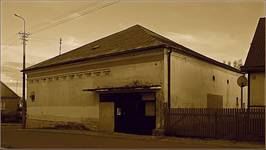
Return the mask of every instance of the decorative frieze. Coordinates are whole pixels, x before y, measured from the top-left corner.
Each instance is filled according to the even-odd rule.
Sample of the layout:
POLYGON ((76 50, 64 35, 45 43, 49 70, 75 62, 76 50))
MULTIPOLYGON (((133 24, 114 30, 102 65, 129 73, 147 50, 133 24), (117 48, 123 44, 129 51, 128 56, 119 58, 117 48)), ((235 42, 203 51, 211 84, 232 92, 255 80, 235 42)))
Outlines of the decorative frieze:
POLYGON ((101 72, 99 71, 92 73, 96 76, 100 76, 101 74, 101 72))
POLYGON ((86 77, 91 77, 92 72, 91 74, 91 72, 87 72, 86 74, 85 72, 86 77))
POLYGON ((80 79, 82 79, 83 75, 82 73, 81 73, 76 76, 80 79))
POLYGON ((106 76, 110 75, 110 70, 105 70, 104 69, 103 74, 106 76))
POLYGON ((40 79, 44 82, 46 82, 47 78, 46 79, 45 77, 40 79))
POLYGON ((54 79, 52 77, 48 77, 48 81, 50 82, 54 79))
POLYGON ((75 75, 76 74, 71 74, 70 76, 69 74, 69 79, 72 79, 70 80, 74 79, 75 75))
POLYGON ((67 78, 67 76, 65 75, 59 77, 63 80, 66 80, 67 78))
POLYGON ((31 79, 27 81, 31 84, 33 83, 33 80, 32 81, 31 79))
POLYGON ((30 84, 35 83, 39 83, 40 81, 43 82, 49 81, 50 82, 64 80, 72 80, 76 78, 79 79, 83 79, 93 77, 100 77, 109 76, 111 71, 108 69, 103 69, 101 70, 93 70, 85 72, 81 72, 65 74, 51 76, 45 77, 36 78, 28 79, 28 81, 30 84))
POLYGON ((54 78, 55 80, 59 80, 59 76, 55 76, 54 78))

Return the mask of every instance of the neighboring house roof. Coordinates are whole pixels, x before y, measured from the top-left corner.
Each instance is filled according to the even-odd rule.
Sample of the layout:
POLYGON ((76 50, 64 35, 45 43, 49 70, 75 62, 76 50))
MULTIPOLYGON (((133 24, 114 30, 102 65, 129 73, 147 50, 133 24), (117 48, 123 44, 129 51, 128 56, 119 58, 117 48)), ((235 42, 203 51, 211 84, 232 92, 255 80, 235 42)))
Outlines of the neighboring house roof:
POLYGON ((93 42, 85 45, 73 50, 47 60, 32 66, 25 69, 26 72, 32 70, 48 67, 77 62, 83 61, 94 58, 112 55, 116 55, 125 52, 130 52, 149 49, 162 47, 166 47, 171 48, 178 52, 183 54, 192 56, 205 61, 235 72, 240 72, 240 70, 219 62, 200 54, 185 47, 160 35, 149 30, 139 25, 136 25, 129 28, 93 42))
POLYGON ((19 96, 6 85, 1 81, 1 88, 0 86, 1 94, 1 99, 7 98, 10 99, 14 99, 21 98, 19 96))
POLYGON ((245 64, 241 69, 246 72, 258 72, 265 71, 265 18, 260 18, 250 47, 245 64))

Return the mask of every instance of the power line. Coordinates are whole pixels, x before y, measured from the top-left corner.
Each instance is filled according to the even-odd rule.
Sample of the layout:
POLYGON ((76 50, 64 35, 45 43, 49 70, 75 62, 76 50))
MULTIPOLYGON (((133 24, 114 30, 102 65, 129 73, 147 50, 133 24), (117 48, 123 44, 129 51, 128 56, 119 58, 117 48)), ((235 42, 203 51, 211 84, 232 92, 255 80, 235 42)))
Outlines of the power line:
MULTIPOLYGON (((38 29, 43 28, 44 24, 45 23, 38 23, 40 24, 36 24, 30 27, 32 31, 36 30, 40 30, 38 29)), ((81 9, 80 9, 72 11, 66 15, 64 15, 63 17, 59 17, 52 19, 55 20, 60 20, 71 14, 84 10, 84 8, 83 8, 81 9)), ((85 8, 87 9, 90 5, 91 6, 91 5, 92 4, 88 5, 87 4, 85 8)))
POLYGON ((118 0, 113 2, 107 3, 106 3, 98 7, 96 7, 92 9, 88 8, 84 10, 82 10, 78 12, 73 13, 61 19, 54 21, 47 25, 42 27, 37 30, 32 32, 31 34, 35 34, 45 30, 59 25, 73 20, 88 14, 90 13, 104 8, 115 4, 119 2, 121 0, 118 0))
MULTIPOLYGON (((29 27, 32 31, 37 30, 39 29, 37 28, 40 28, 41 26, 41 29, 44 23, 38 23, 40 24, 36 24, 34 25, 29 27)), ((10 37, 7 41, 12 41, 7 44, 4 45, 12 45, 19 39, 16 38, 15 40, 14 37, 10 37)), ((84 10, 84 8, 80 9, 74 11, 70 11, 72 12, 69 14, 71 14, 84 10)), ((65 17, 58 17, 60 18, 55 18, 55 20, 61 19, 65 17)), ((89 6, 91 5, 86 5, 85 9, 86 7, 86 10, 88 6, 89 6)))
POLYGON ((32 38, 29 38, 34 41, 35 40, 39 41, 37 40, 51 41, 55 41, 59 39, 53 38, 49 38, 51 37, 47 38, 45 36, 45 38, 33 35, 32 38))
MULTIPOLYGON (((88 14, 90 13, 104 8, 115 4, 120 2, 120 0, 116 0, 116 1, 108 3, 105 4, 98 7, 97 7, 90 9, 88 8, 76 11, 74 11, 74 12, 70 14, 65 17, 61 18, 56 21, 54 21, 51 23, 47 25, 42 26, 44 27, 39 27, 40 24, 36 25, 30 28, 35 28, 35 26, 38 27, 35 31, 33 30, 31 34, 32 35, 40 32, 45 30, 56 26, 73 20, 88 14)), ((17 39, 14 39, 13 41, 7 44, 8 45, 14 45, 15 42, 17 42, 17 39)), ((44 39, 47 40, 49 39, 44 39)))

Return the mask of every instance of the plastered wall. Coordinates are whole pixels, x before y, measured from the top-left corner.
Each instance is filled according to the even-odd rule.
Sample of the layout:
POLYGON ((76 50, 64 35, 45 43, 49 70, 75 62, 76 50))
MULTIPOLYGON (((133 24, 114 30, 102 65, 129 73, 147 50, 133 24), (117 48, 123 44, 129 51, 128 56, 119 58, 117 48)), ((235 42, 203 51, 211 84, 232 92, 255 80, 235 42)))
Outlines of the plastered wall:
MULTIPOLYGON (((223 108, 236 108, 236 99, 238 96, 239 102, 239 108, 240 106, 240 88, 237 84, 237 78, 242 75, 234 72, 199 60, 191 57, 178 54, 174 52, 171 55, 171 81, 172 79, 171 88, 171 107, 174 108, 180 107, 185 108, 197 108, 201 107, 206 108, 207 106, 207 95, 209 94, 223 96, 223 108)), ((244 101, 246 104, 246 95, 247 93, 245 88, 244 95, 244 101)))
POLYGON ((27 114, 28 120, 39 120, 54 121, 77 122, 85 124, 90 124, 94 121, 93 127, 88 127, 90 128, 97 129, 100 116, 99 97, 98 93, 94 92, 82 91, 85 89, 106 88, 139 85, 162 85, 162 61, 160 53, 148 53, 148 54, 129 56, 117 59, 106 60, 105 62, 110 62, 101 65, 100 63, 96 64, 89 63, 81 66, 73 66, 73 68, 68 66, 57 69, 52 68, 50 71, 49 69, 36 72, 28 73, 27 90, 27 107, 28 105, 27 114), (31 99, 31 95, 35 95, 35 99, 31 99), (97 65, 97 69, 95 69, 94 65, 97 65))
POLYGON ((252 105, 255 106, 253 105, 265 106, 265 73, 251 73, 250 76, 250 103, 251 107, 252 105))

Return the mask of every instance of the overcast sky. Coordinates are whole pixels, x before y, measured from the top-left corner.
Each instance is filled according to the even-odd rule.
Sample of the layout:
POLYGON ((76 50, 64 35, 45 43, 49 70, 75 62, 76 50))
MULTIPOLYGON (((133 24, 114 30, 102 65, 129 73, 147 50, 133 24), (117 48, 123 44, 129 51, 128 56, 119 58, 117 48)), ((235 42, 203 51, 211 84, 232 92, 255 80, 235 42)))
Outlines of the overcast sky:
POLYGON ((259 18, 264 16, 264 0, 218 0, 193 0, 141 1, 133 0, 129 1, 123 0, 110 0, 106 1, 100 0, 74 1, 23 1, 1 0, 1 22, 2 28, 1 37, 1 80, 21 96, 21 88, 22 74, 19 72, 22 68, 22 46, 17 33, 23 29, 22 22, 19 18, 13 17, 15 13, 23 16, 26 20, 26 30, 31 33, 29 40, 27 43, 26 58, 27 66, 29 66, 58 55, 59 51, 59 39, 62 38, 63 42, 62 47, 63 53, 88 43, 137 24, 141 25, 149 29, 191 49, 221 62, 224 60, 231 61, 241 59, 245 61, 249 47, 255 31, 259 18))

